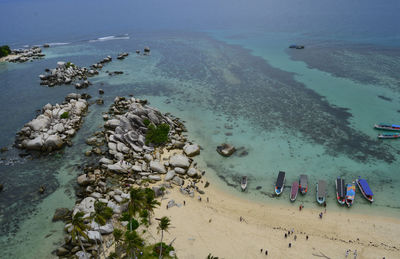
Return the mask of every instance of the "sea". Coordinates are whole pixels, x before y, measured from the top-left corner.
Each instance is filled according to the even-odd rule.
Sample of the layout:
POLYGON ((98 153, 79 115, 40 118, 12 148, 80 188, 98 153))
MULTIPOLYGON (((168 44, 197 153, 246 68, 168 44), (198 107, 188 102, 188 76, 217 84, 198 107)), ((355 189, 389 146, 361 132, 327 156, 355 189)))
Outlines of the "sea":
POLYGON ((53 251, 63 243, 63 222, 51 222, 55 209, 62 207, 73 208, 75 201, 76 179, 83 167, 97 162, 98 157, 83 155, 90 148, 84 141, 103 127, 102 113, 107 111, 116 96, 134 96, 145 100, 164 113, 170 113, 184 121, 188 129, 188 138, 202 147, 201 156, 196 159, 213 185, 245 199, 284 206, 318 208, 315 198, 316 182, 324 179, 328 185, 327 208, 344 213, 372 214, 400 218, 400 140, 380 140, 376 137, 381 132, 372 128, 376 122, 400 123, 400 1, 334 1, 320 0, 246 1, 242 0, 200 1, 125 1, 1 0, 0 5, 0 45, 6 44, 14 48, 50 44, 50 48, 43 49, 46 58, 21 64, 0 63, 0 146, 9 150, 0 154, 0 182, 5 187, 0 194, 0 258, 55 258, 53 251), (38 157, 20 156, 23 152, 13 147, 16 134, 24 125, 40 113, 41 108, 48 103, 61 103, 66 95, 73 92, 91 94, 89 110, 77 135, 72 139, 73 145, 53 154, 38 157), (47 68, 54 68, 59 60, 87 67, 108 56, 112 56, 114 61, 105 65, 99 75, 90 79, 92 84, 88 89, 76 90, 72 84, 52 87, 41 86, 39 76, 47 68), (334 180, 339 176, 350 182, 360 176, 368 181, 376 202, 369 204, 357 189, 355 203, 350 209, 337 205, 334 180), (294 203, 289 202, 290 184, 298 179, 301 173, 309 176, 309 192, 294 203), (273 197, 274 185, 279 171, 286 171, 286 189, 280 197, 273 197), (222 143, 233 144, 238 151, 230 157, 220 157, 215 148, 222 143), (249 183, 247 192, 240 191, 240 178, 248 175, 249 183), (143 51, 145 45, 151 48, 150 56, 136 55, 135 50, 143 51), (123 51, 131 54, 124 60, 117 60, 116 56, 123 51), (305 45, 305 49, 288 49, 291 44, 305 45), (123 71, 122 75, 110 75, 105 71, 123 71), (38 190, 41 185, 46 187, 45 194, 39 194, 38 190), (94 104, 98 98, 104 98, 104 105, 94 104), (98 89, 104 89, 105 95, 99 95, 98 89))

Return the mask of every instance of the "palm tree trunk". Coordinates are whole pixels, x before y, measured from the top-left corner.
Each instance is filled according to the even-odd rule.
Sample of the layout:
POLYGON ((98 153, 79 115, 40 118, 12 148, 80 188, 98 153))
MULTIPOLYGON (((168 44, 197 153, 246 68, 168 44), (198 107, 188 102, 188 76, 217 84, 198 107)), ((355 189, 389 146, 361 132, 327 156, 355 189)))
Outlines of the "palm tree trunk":
POLYGON ((159 259, 162 259, 162 247, 163 233, 163 229, 161 232, 161 237, 160 248, 160 252, 159 259))
POLYGON ((149 210, 148 215, 149 221, 149 225, 151 225, 151 214, 149 210))
POLYGON ((81 247, 81 248, 84 253, 84 258, 88 258, 86 256, 86 252, 84 248, 79 235, 78 236, 79 243, 81 247))

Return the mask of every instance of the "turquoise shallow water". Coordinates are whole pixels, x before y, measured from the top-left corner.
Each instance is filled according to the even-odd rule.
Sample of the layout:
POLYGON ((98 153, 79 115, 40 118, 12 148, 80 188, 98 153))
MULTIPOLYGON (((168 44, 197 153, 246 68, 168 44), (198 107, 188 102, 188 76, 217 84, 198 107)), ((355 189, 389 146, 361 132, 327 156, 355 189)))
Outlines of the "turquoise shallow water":
POLYGON ((395 121, 398 117, 399 94, 387 87, 364 84, 352 80, 350 71, 348 78, 340 78, 315 68, 311 69, 303 62, 292 60, 286 48, 289 44, 302 38, 300 34, 252 33, 242 34, 223 31, 214 31, 207 33, 139 33, 120 40, 74 43, 45 50, 47 59, 27 64, 0 64, 0 89, 7 94, 0 96, 2 119, 9 122, 1 125, 0 145, 11 147, 15 132, 36 115, 35 111, 47 103, 60 102, 67 93, 77 91, 71 86, 41 87, 37 76, 47 67, 54 67, 58 60, 71 61, 81 66, 88 66, 106 56, 129 50, 132 54, 123 61, 115 60, 106 66, 98 77, 92 78, 93 85, 79 92, 87 92, 97 99, 99 87, 105 90, 105 106, 91 105, 83 126, 73 140, 74 146, 66 149, 58 156, 45 157, 32 161, 19 158, 13 149, 1 155, 4 159, 0 166, 6 190, 1 193, 1 231, 0 245, 10 258, 47 258, 54 247, 61 242, 62 224, 49 222, 56 207, 73 207, 75 178, 80 171, 79 166, 93 162, 93 158, 85 158, 82 153, 88 148, 83 141, 102 126, 101 114, 111 103, 115 96, 132 94, 149 100, 151 105, 164 112, 170 112, 186 121, 190 138, 202 146, 202 166, 221 188, 242 197, 283 204, 289 205, 288 190, 279 198, 270 198, 278 170, 287 171, 287 186, 305 172, 310 176, 310 193, 298 199, 308 207, 317 207, 314 196, 316 180, 325 179, 328 183, 328 208, 353 213, 378 213, 399 217, 399 192, 396 188, 400 180, 398 176, 400 141, 382 142, 376 140, 377 133, 371 126, 378 121, 395 121), (368 179, 376 196, 376 202, 370 206, 357 191, 355 204, 350 210, 337 206, 334 193, 334 178, 343 175, 347 181, 360 175, 368 179), (231 143, 248 153, 244 156, 220 157, 214 149, 223 142, 231 143), (244 193, 239 192, 239 178, 244 174, 249 176, 249 191, 244 193), (133 51, 147 45, 152 48, 151 56, 136 56, 133 51), (49 187, 46 196, 41 198, 36 191, 42 183, 49 187), (109 77, 106 71, 124 71, 123 75, 109 77), (387 102, 377 95, 389 96, 394 100, 387 102), (5 164, 11 160, 16 163, 11 166, 5 164))

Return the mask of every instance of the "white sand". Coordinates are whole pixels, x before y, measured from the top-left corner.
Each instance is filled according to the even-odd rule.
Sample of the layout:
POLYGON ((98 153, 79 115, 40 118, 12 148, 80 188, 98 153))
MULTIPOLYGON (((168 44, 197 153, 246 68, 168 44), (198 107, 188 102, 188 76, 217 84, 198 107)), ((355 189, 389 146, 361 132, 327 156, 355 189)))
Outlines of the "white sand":
MULTIPOLYGON (((305 208, 301 211, 296 208, 257 203, 239 198, 217 189, 212 184, 206 189, 201 202, 197 200, 198 194, 193 198, 181 194, 178 187, 171 188, 155 214, 156 219, 165 216, 170 217, 172 226, 169 233, 165 233, 165 242, 169 243, 176 238, 173 244, 179 258, 206 258, 209 253, 220 258, 265 258, 265 254, 260 253, 260 248, 268 249, 268 258, 319 258, 313 255, 325 255, 329 258, 345 258, 346 249, 352 249, 350 258, 354 258, 353 251, 357 249, 358 258, 400 258, 400 219, 361 215, 345 212, 333 212, 327 211, 322 220, 318 218, 319 210, 305 208), (173 207, 166 210, 166 204, 171 198, 182 205, 182 207, 173 207), (285 239, 284 233, 294 228, 294 234, 285 239), (246 222, 240 222, 240 215, 244 218, 246 222), (294 241, 294 235, 297 235, 297 241, 294 241), (293 247, 288 248, 289 241, 293 247), (183 200, 187 202, 183 207, 183 200), (306 235, 310 237, 306 242, 306 235), (205 201, 209 197, 210 202, 205 201)), ((159 237, 153 222, 149 235, 153 237, 148 242, 157 242, 159 237)), ((207 181, 203 177, 203 182, 207 181)))

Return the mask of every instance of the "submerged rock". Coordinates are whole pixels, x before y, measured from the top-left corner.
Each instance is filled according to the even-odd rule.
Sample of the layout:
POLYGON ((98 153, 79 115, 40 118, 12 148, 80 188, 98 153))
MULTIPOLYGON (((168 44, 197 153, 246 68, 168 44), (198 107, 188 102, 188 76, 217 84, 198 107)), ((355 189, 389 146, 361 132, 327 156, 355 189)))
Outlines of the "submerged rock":
POLYGON ((229 144, 224 143, 224 144, 221 145, 216 148, 218 149, 216 149, 219 154, 223 156, 228 157, 232 155, 236 150, 235 147, 229 144))
POLYGON ((55 222, 60 220, 65 221, 66 221, 71 217, 71 213, 73 213, 67 208, 57 208, 53 216, 52 221, 55 222))

